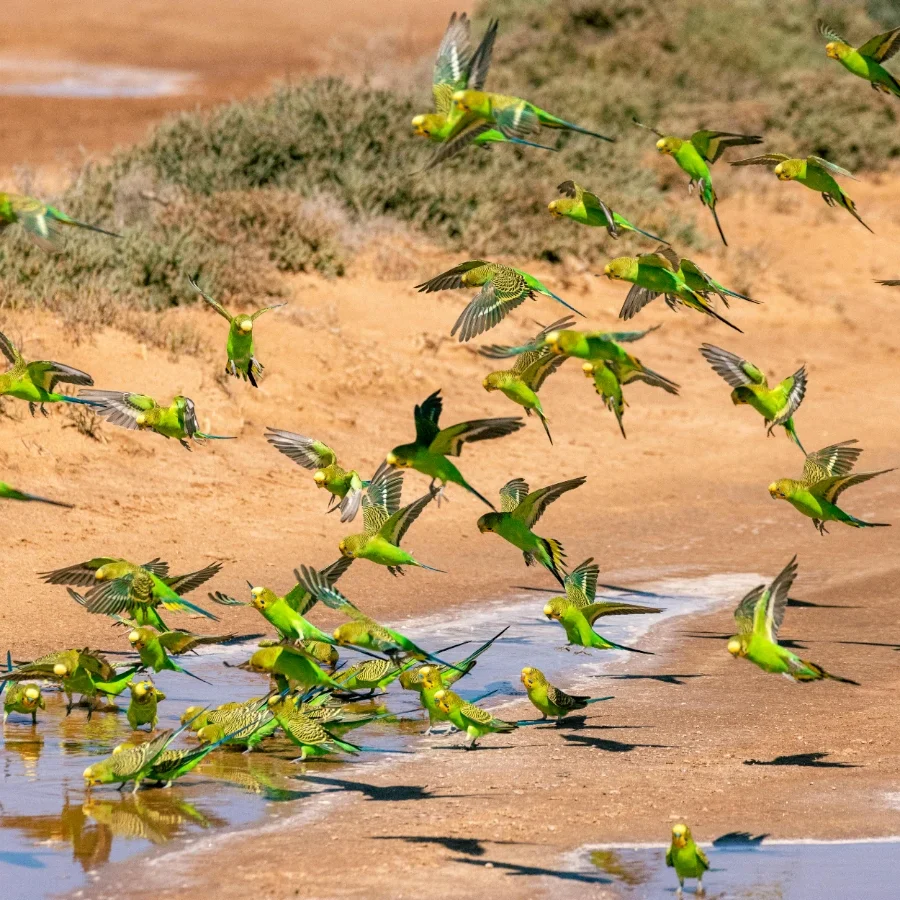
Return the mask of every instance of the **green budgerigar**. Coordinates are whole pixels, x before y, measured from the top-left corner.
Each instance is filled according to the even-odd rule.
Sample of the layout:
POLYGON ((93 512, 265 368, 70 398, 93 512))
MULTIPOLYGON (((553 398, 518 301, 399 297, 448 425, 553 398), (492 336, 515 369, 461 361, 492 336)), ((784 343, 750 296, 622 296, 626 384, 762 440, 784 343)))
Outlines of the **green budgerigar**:
POLYGON ((802 452, 806 453, 797 435, 793 418, 804 398, 807 385, 807 376, 805 365, 771 389, 765 374, 752 363, 730 352, 713 345, 705 343, 700 346, 700 352, 714 370, 719 375, 733 388, 731 398, 734 405, 749 405, 764 417, 767 434, 771 435, 774 427, 783 426, 789 438, 795 442, 802 452))
POLYGON ((459 316, 451 331, 451 337, 459 333, 459 342, 465 342, 494 327, 527 299, 535 299, 538 294, 551 298, 579 316, 583 315, 533 276, 519 269, 481 259, 467 261, 416 286, 417 291, 426 293, 476 287, 481 289, 459 316))
POLYGON ((83 775, 86 787, 117 783, 123 785, 134 780, 134 794, 138 790, 142 781, 149 775, 152 764, 185 728, 183 727, 177 731, 168 730, 145 742, 120 749, 107 758, 89 766, 84 770, 83 775))
POLYGON ((539 537, 532 530, 550 504, 567 492, 585 484, 586 476, 556 483, 529 493, 529 485, 521 478, 512 479, 500 489, 501 511, 488 513, 480 517, 477 523, 480 533, 493 532, 522 551, 527 567, 537 562, 546 568, 560 584, 564 584, 564 567, 565 551, 558 540, 539 537))
POLYGON ((99 405, 96 413, 105 418, 112 424, 130 430, 149 430, 168 438, 176 439, 187 450, 191 450, 190 441, 201 443, 207 440, 231 440, 235 437, 209 434, 200 431, 195 406, 192 400, 182 395, 176 395, 168 406, 158 404, 154 399, 146 395, 133 393, 92 389, 80 392, 80 396, 99 405))
POLYGON ((361 748, 334 735, 320 722, 304 713, 290 697, 273 696, 268 699, 268 708, 290 741, 301 748, 301 755, 293 762, 302 762, 311 757, 317 757, 340 751, 354 755, 360 752, 361 748))
POLYGON ((705 853, 693 840, 689 827, 683 823, 678 823, 672 827, 671 845, 666 853, 665 860, 667 866, 675 869, 679 884, 677 895, 682 897, 685 878, 692 878, 697 879, 696 894, 702 895, 704 891, 702 880, 704 873, 711 867, 705 853))
POLYGON ((874 523, 863 521, 847 513, 836 505, 843 490, 894 470, 889 469, 872 472, 851 474, 852 469, 863 449, 851 446, 857 443, 854 438, 822 449, 807 455, 802 479, 780 479, 770 484, 767 490, 773 499, 787 500, 794 508, 811 519, 821 535, 827 533, 825 523, 831 521, 840 522, 855 528, 888 527, 890 523, 874 523))
POLYGON ((143 679, 139 681, 133 681, 129 684, 131 699, 127 711, 127 719, 132 729, 136 730, 148 724, 151 731, 156 727, 158 720, 158 703, 166 698, 165 694, 157 689, 150 679, 143 679))
POLYGON ((839 175, 853 178, 852 172, 818 156, 809 156, 805 159, 792 157, 781 153, 769 153, 762 155, 733 162, 732 166, 763 166, 774 167, 773 171, 780 181, 795 181, 812 190, 820 193, 824 201, 830 206, 840 206, 850 213, 864 227, 871 232, 873 231, 861 218, 854 202, 833 177, 839 175))
POLYGON ((369 483, 363 480, 356 470, 346 470, 338 464, 336 453, 327 445, 317 439, 294 433, 267 427, 266 440, 277 450, 304 468, 315 473, 314 478, 317 488, 324 489, 331 495, 327 512, 331 512, 336 508, 340 509, 342 522, 353 521, 359 509, 363 490, 369 483))
MULTIPOLYGON (((5 722, 11 713, 30 715, 33 724, 37 724, 37 710, 46 708, 45 703, 40 686, 35 683, 14 683, 9 685, 3 697, 3 721, 5 722)), ((0 693, 3 693, 4 682, 0 682, 0 693)))
MULTIPOLYGON (((540 349, 526 350, 519 355, 512 369, 496 371, 489 374, 483 379, 483 386, 487 392, 501 391, 507 398, 524 408, 529 417, 533 411, 538 417, 551 444, 553 443, 548 424, 538 393, 544 381, 560 367, 567 357, 554 354, 548 346, 541 346, 540 349)), ((557 321, 539 331, 532 343, 541 345, 547 333, 565 328, 574 322, 568 317, 557 321)), ((481 348, 480 354, 493 359, 491 348, 481 348)))
POLYGON ((497 733, 510 733, 518 728, 518 724, 499 719, 488 711, 465 701, 456 693, 448 688, 439 690, 434 694, 434 700, 437 707, 457 729, 466 733, 470 739, 467 750, 475 750, 479 739, 488 734, 497 733))
POLYGON ((197 730, 197 737, 201 744, 231 744, 244 746, 249 754, 262 740, 274 733, 278 726, 278 722, 271 714, 268 708, 267 699, 259 702, 248 702, 232 707, 216 718, 215 722, 210 722, 197 730))
POLYGON ((550 202, 548 208, 550 214, 556 218, 565 217, 584 225, 606 228, 609 236, 615 239, 624 231, 635 232, 655 241, 665 243, 664 239, 635 226, 622 216, 615 212, 595 194, 587 190, 572 180, 567 180, 559 185, 557 189, 563 196, 550 202))
MULTIPOLYGON (((663 612, 660 608, 650 607, 617 601, 599 601, 584 605, 565 597, 554 597, 544 605, 543 612, 548 619, 558 621, 564 629, 570 645, 602 650, 613 649, 652 655, 649 651, 645 651, 612 642, 598 634, 593 627, 596 620, 602 617, 612 615, 651 614, 663 612)), ((566 588, 568 595, 569 587, 567 583, 566 588)))
POLYGON ((59 384, 92 385, 94 381, 90 375, 74 368, 54 361, 41 361, 27 362, 9 338, 0 332, 0 352, 10 364, 10 368, 0 374, 0 397, 7 396, 26 401, 33 417, 38 407, 43 415, 48 415, 43 404, 61 402, 92 406, 100 413, 100 404, 91 400, 57 393, 56 388, 59 384))
POLYGON ((0 499, 16 500, 26 502, 37 502, 64 508, 70 509, 74 508, 73 504, 63 502, 24 492, 19 490, 4 482, 0 482, 0 499))
POLYGON ((341 685, 325 672, 315 657, 303 647, 283 644, 261 647, 253 653, 249 660, 240 667, 251 671, 268 674, 276 684, 279 691, 284 691, 292 687, 298 687, 305 690, 320 687, 341 690, 341 685))
MULTIPOLYGON (((423 403, 414 407, 414 419, 416 434, 414 442, 395 447, 386 455, 385 465, 395 468, 410 468, 431 477, 431 490, 438 482, 440 486, 437 497, 439 503, 448 484, 455 484, 464 488, 493 509, 493 504, 469 484, 456 466, 448 457, 460 457, 464 444, 506 436, 522 428, 524 424, 520 417, 509 417, 471 420, 441 429, 438 423, 444 406, 439 389, 427 397, 423 403)), ((375 477, 379 479, 383 472, 381 467, 375 477)))
POLYGON ((556 718, 556 724, 560 725, 564 716, 571 712, 585 709, 589 705, 594 703, 614 699, 610 696, 592 698, 586 695, 570 695, 551 684, 541 670, 531 666, 521 669, 521 680, 526 690, 529 699, 542 715, 544 719, 551 717, 556 718))
MULTIPOLYGON (((195 769, 209 754, 228 741, 231 735, 224 735, 221 740, 196 747, 186 748, 174 748, 168 747, 156 756, 145 775, 145 780, 153 781, 167 788, 171 786, 174 781, 195 769)), ((128 749, 129 744, 121 745, 123 749, 128 749)))
POLYGON ((262 376, 264 368, 256 357, 253 329, 255 320, 264 313, 287 305, 283 303, 259 309, 251 314, 232 315, 217 301, 204 292, 193 278, 189 278, 190 284, 200 295, 204 301, 229 322, 229 332, 227 342, 227 359, 225 370, 227 374, 249 380, 253 387, 258 387, 257 380, 262 376))
POLYGON ((778 644, 778 633, 786 611, 788 596, 797 572, 797 564, 795 556, 769 586, 759 585, 752 590, 740 601, 734 615, 739 632, 727 642, 727 650, 736 658, 745 658, 766 672, 781 674, 799 683, 827 679, 855 685, 857 682, 829 673, 813 662, 802 659, 790 650, 778 644))
POLYGON ((824 50, 829 58, 837 61, 846 69, 853 74, 868 81, 874 90, 900 97, 900 82, 882 65, 895 55, 900 47, 900 26, 887 32, 874 36, 858 48, 852 47, 829 26, 820 20, 818 27, 820 34, 829 40, 824 50))
POLYGON ((609 261, 603 268, 603 274, 612 281, 627 281, 632 285, 619 312, 619 319, 630 319, 635 316, 649 303, 662 294, 665 298, 667 306, 674 312, 678 303, 718 320, 736 331, 742 330, 715 311, 708 298, 709 290, 717 291, 707 280, 702 281, 707 288, 701 292, 687 284, 686 274, 681 267, 682 259, 669 247, 658 247, 651 253, 645 253, 640 256, 621 256, 609 261))
POLYGON ((759 136, 707 130, 700 130, 693 133, 688 140, 665 134, 654 127, 644 125, 634 119, 635 124, 656 134, 659 139, 656 144, 657 151, 661 154, 671 156, 677 164, 689 177, 688 189, 690 193, 697 186, 701 202, 711 211, 723 244, 728 245, 716 211, 717 196, 712 184, 710 168, 722 155, 730 147, 760 144, 763 139, 759 136))
POLYGON ((178 655, 188 652, 199 646, 221 644, 231 639, 234 635, 197 635, 181 630, 159 631, 151 626, 141 626, 132 630, 128 635, 128 640, 132 648, 138 652, 142 665, 156 672, 169 670, 194 676, 171 659, 169 654, 178 655))
POLYGON ((76 220, 60 210, 35 198, 11 193, 0 193, 0 232, 12 224, 20 224, 25 230, 32 242, 42 249, 51 253, 59 250, 62 242, 62 232, 64 227, 80 228, 118 238, 122 235, 76 220))

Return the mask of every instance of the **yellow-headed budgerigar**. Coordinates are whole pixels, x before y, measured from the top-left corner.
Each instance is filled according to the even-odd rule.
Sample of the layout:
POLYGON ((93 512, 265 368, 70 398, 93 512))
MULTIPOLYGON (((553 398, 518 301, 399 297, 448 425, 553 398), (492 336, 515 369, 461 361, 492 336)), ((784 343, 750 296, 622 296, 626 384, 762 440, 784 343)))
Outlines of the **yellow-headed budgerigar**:
POLYGON ((872 37, 858 48, 854 48, 825 23, 821 21, 818 24, 820 34, 829 40, 824 50, 829 58, 837 61, 846 69, 853 74, 868 81, 873 89, 900 97, 900 82, 882 65, 895 55, 900 47, 900 27, 896 27, 889 31, 872 37))

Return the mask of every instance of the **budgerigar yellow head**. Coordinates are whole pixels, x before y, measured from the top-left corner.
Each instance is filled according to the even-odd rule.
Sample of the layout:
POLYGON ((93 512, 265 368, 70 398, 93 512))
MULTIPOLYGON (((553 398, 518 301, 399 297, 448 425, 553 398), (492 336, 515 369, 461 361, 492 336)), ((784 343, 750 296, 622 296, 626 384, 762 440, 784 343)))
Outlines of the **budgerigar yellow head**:
POLYGON ((847 53, 853 50, 851 46, 841 41, 831 41, 825 45, 825 52, 827 57, 836 60, 840 60, 847 55, 847 53))
POLYGON ((139 650, 143 649, 156 633, 154 629, 145 626, 134 629, 128 635, 129 642, 135 650, 139 650))
POLYGON ((792 493, 792 486, 789 479, 782 479, 772 483, 768 487, 768 492, 773 499, 779 499, 788 500, 792 493))
POLYGON ((193 720, 205 710, 202 706, 188 706, 182 714, 180 718, 180 724, 184 725, 193 720))
POLYGON ((484 378, 482 383, 485 390, 489 392, 492 392, 499 389, 502 376, 505 373, 496 372, 490 374, 484 378))
POLYGON ((155 691, 155 686, 149 679, 136 682, 132 682, 129 686, 133 697, 137 700, 140 701, 155 691))
POLYGON ((252 597, 251 604, 258 611, 263 612, 274 604, 278 599, 274 592, 267 588, 263 587, 253 587, 250 592, 252 597))
POLYGON ((414 117, 411 124, 414 132, 417 136, 430 137, 434 134, 440 132, 445 120, 443 116, 436 114, 422 114, 414 117))
POLYGON ((677 137, 667 136, 659 139, 656 144, 656 147, 659 153, 669 155, 676 153, 682 145, 683 141, 677 137))
POLYGON ((730 654, 735 657, 741 657, 745 656, 747 651, 746 642, 739 636, 735 636, 730 639, 727 644, 727 649, 730 654))
POLYGON ((25 708, 30 709, 35 708, 41 699, 41 693, 40 688, 35 685, 29 685, 22 694, 22 704, 25 708))
POLYGON ((539 669, 532 667, 524 667, 521 672, 521 680, 526 689, 530 689, 546 681, 545 677, 539 669))
POLYGON ((455 108, 461 112, 480 112, 490 105, 488 96, 483 92, 472 90, 462 90, 454 93, 452 97, 452 101, 455 108))
POLYGON ((549 619, 560 620, 565 611, 567 600, 563 597, 558 597, 549 601, 545 606, 543 610, 544 615, 549 619))
POLYGON ((678 823, 672 827, 672 843, 674 847, 681 848, 685 847, 690 837, 690 830, 686 824, 682 823, 678 823))
POLYGON ((792 180, 798 177, 805 162, 804 160, 796 159, 790 159, 779 163, 775 168, 774 172, 780 181, 792 180))
POLYGON ((317 470, 314 475, 313 478, 318 488, 324 487, 327 477, 324 471, 320 470, 317 470))
POLYGON ((440 710, 446 714, 450 713, 450 698, 448 692, 442 689, 436 692, 434 696, 434 702, 440 710))
POLYGON ((545 345, 556 355, 569 355, 582 336, 578 332, 569 330, 552 331, 545 336, 544 341, 545 345))
POLYGON ((633 280, 638 263, 636 257, 620 257, 612 260, 604 266, 603 274, 611 280, 623 280, 628 281, 633 280))
POLYGON ((219 724, 208 724, 201 728, 197 732, 197 738, 201 744, 208 744, 216 742, 225 736, 225 732, 219 724))
POLYGON ((582 366, 582 370, 586 377, 593 378, 595 368, 595 364, 591 362, 585 362, 582 366))
POLYGON ((238 325, 239 329, 242 333, 247 334, 251 332, 253 328, 253 322, 251 316, 241 316, 238 321, 238 325))
POLYGON ((68 665, 61 662, 59 662, 53 665, 53 672, 55 676, 62 678, 67 677, 70 673, 68 665))
POLYGON ((427 666, 420 670, 421 685, 426 689, 441 688, 443 683, 440 671, 437 667, 431 666, 427 666))

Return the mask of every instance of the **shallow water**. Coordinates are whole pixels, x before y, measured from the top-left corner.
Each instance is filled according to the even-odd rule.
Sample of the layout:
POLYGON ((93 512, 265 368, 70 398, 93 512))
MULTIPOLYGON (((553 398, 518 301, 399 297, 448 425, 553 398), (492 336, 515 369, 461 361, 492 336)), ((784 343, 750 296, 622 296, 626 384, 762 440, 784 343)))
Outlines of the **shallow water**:
POLYGON ((183 94, 195 78, 191 73, 125 66, 107 66, 64 61, 23 59, 0 57, 0 95, 92 99, 110 99, 115 98, 142 99, 183 94))
MULTIPOLYGON (((6 725, 0 759, 0 882, 3 898, 39 898, 77 887, 108 862, 121 860, 171 841, 256 821, 286 802, 308 797, 299 767, 291 762, 298 750, 282 738, 270 739, 249 756, 227 749, 213 753, 195 772, 169 790, 145 789, 134 796, 108 788, 84 789, 81 773, 89 763, 108 754, 116 744, 133 735, 122 713, 96 712, 88 723, 85 710, 76 709, 66 718, 63 695, 47 691, 47 706, 34 729, 27 718, 12 715, 6 725)), ((396 627, 427 648, 435 650, 462 641, 476 642, 447 653, 451 660, 460 659, 507 624, 511 626, 457 688, 467 700, 493 691, 485 704, 493 707, 522 694, 519 673, 524 664, 540 667, 550 678, 598 696, 615 695, 619 682, 594 677, 626 655, 620 652, 578 653, 565 651, 563 630, 540 615, 548 593, 519 594, 505 602, 486 604, 480 611, 460 610, 455 617, 433 616, 396 622, 396 627)), ((165 671, 152 679, 168 697, 160 706, 160 728, 177 727, 180 714, 187 705, 212 704, 258 696, 266 690, 266 678, 222 665, 247 659, 256 645, 203 648, 200 654, 184 660, 184 666, 214 685, 165 671)), ((609 618, 599 630, 617 643, 632 644, 663 618, 699 611, 733 599, 761 579, 753 574, 686 579, 668 578, 642 587, 662 595, 655 599, 624 594, 610 595, 666 608, 663 614, 609 618)), ((354 743, 386 751, 413 752, 425 727, 415 696, 394 685, 382 699, 357 706, 361 711, 382 703, 398 717, 365 725, 348 736, 354 743)), ((308 762, 306 772, 347 772, 353 766, 357 778, 372 761, 390 762, 384 754, 370 753, 353 760, 308 762)), ((463 742, 462 736, 453 735, 440 740, 463 742)), ((604 715, 616 700, 601 705, 604 715)), ((303 804, 284 808, 300 811, 303 804)), ((127 695, 119 700, 124 711, 127 695)))
MULTIPOLYGON (((869 900, 886 900, 897 897, 900 866, 900 837, 877 840, 843 841, 782 841, 740 834, 720 837, 712 846, 702 844, 711 865, 703 880, 706 900, 815 900, 862 898, 869 900)), ((574 855, 571 868, 574 875, 599 874, 624 900, 675 897, 677 881, 674 871, 665 866, 666 845, 584 847, 574 855)), ((694 897, 695 880, 687 879, 684 897, 694 897)))

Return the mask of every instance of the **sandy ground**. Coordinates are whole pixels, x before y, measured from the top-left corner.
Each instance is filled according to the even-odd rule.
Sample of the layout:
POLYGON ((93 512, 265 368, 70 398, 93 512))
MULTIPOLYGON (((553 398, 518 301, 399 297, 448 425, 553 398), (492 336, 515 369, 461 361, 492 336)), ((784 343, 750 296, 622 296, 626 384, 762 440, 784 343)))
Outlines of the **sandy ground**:
POLYGON ((436 47, 451 11, 470 9, 472 3, 454 0, 331 0, 325 4, 296 0, 116 0, 5 0, 3 7, 3 36, 0 42, 0 117, 7 125, 0 136, 0 174, 22 167, 39 170, 69 167, 142 139, 149 127, 168 113, 243 97, 267 89, 273 81, 324 73, 383 81, 415 63, 428 72, 423 57, 436 47), (4 84, 53 80, 62 63, 135 67, 190 75, 191 79, 181 94, 141 99, 2 96, 4 84))
MULTIPOLYGON (((896 293, 872 283, 874 277, 892 277, 900 178, 859 184, 856 198, 877 237, 796 187, 774 184, 755 195, 758 178, 740 176, 721 210, 734 248, 696 255, 703 267, 766 303, 731 310, 745 336, 655 304, 635 324, 665 326, 633 348, 647 364, 683 385, 680 399, 640 385, 627 391, 626 442, 573 361, 550 379, 541 392, 557 443, 551 448, 534 422, 516 437, 469 447, 460 462, 476 487, 490 495, 515 474, 536 485, 587 473, 587 485, 549 508, 539 531, 563 540, 573 564, 593 554, 606 572, 775 573, 797 552, 801 567, 795 597, 847 608, 789 609, 783 636, 804 641, 810 659, 862 682, 858 688, 832 683, 798 686, 730 659, 722 641, 690 635, 731 633, 730 609, 658 628, 645 642, 657 655, 619 661, 623 672, 706 674, 683 686, 641 680, 614 682, 617 702, 577 731, 536 728, 486 741, 482 752, 429 751, 371 780, 388 790, 369 800, 357 795, 314 828, 293 830, 265 843, 265 866, 257 843, 241 839, 209 855, 197 850, 176 877, 185 897, 196 894, 195 881, 226 859, 234 878, 220 885, 218 897, 245 897, 249 880, 259 897, 412 896, 426 883, 433 897, 534 896, 562 889, 600 896, 596 885, 514 877, 554 870, 561 855, 586 841, 665 838, 671 820, 685 815, 704 839, 732 830, 768 831, 779 837, 896 834, 900 816, 885 797, 897 779, 897 723, 896 528, 859 531, 835 526, 825 538, 786 504, 771 501, 765 487, 775 477, 799 475, 803 458, 784 437, 769 439, 754 412, 730 405, 727 387, 696 353, 702 340, 723 344, 781 378, 806 362, 811 384, 797 426, 809 449, 856 436, 865 448, 861 470, 894 465, 898 440, 896 293), (809 753, 852 767, 748 766, 745 762, 809 753), (473 855, 448 838, 478 839, 483 853, 473 855), (404 786, 427 787, 428 800, 412 799, 404 786)), ((60 591, 41 584, 34 573, 102 554, 167 558, 177 572, 223 558, 229 565, 212 587, 242 595, 246 578, 285 589, 293 566, 330 563, 346 527, 324 513, 325 499, 307 474, 271 449, 261 435, 266 424, 313 434, 333 444, 341 458, 371 472, 387 448, 412 437, 411 406, 439 386, 446 392, 445 422, 516 412, 502 396, 485 394, 479 381, 492 366, 445 336, 465 300, 462 293, 423 298, 409 286, 453 261, 398 238, 370 250, 343 280, 295 279, 291 305, 259 321, 258 342, 268 373, 260 391, 219 376, 225 337, 218 317, 195 309, 171 312, 158 327, 186 329, 201 342, 201 354, 173 359, 114 331, 72 336, 46 317, 22 314, 4 315, 3 331, 23 340, 29 356, 52 356, 93 373, 97 386, 193 396, 204 429, 241 438, 186 453, 175 443, 103 427, 98 442, 73 429, 65 412, 31 420, 23 406, 6 403, 0 423, 0 472, 19 486, 79 504, 72 512, 30 505, 4 505, 7 541, 0 581, 0 633, 20 657, 62 645, 117 646, 105 621, 87 617, 60 591), (386 257, 403 278, 387 279, 386 257), (40 628, 22 626, 41 611, 40 628)), ((454 490, 449 506, 426 511, 404 540, 421 560, 450 571, 447 576, 417 571, 402 579, 357 562, 341 584, 347 594, 380 618, 395 620, 443 608, 452 616, 529 578, 516 550, 475 529, 480 503, 454 490)), ((624 290, 571 267, 535 273, 589 314, 592 327, 613 327, 624 290)), ((886 476, 845 495, 848 510, 873 522, 897 520, 897 476, 886 476)), ((544 300, 519 310, 490 339, 518 339, 559 312, 544 300)), ((119 896, 132 867, 110 872, 83 897, 119 896)), ((227 629, 256 631, 260 622, 248 610, 224 617, 227 629)), ((413 473, 404 496, 415 497, 427 484, 413 473)), ((172 869, 165 868, 166 896, 179 897, 172 869)), ((128 897, 158 896, 156 881, 141 894, 131 880, 128 897)), ((528 717, 527 703, 507 712, 528 717)))

